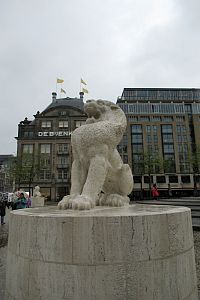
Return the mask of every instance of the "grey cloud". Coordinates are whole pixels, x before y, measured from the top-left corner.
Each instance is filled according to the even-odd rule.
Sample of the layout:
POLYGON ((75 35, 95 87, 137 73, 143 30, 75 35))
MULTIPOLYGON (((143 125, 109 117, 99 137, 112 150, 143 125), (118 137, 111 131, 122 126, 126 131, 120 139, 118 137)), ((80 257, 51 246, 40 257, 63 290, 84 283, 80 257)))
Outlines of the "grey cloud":
POLYGON ((198 15, 200 2, 196 0, 187 1, 183 0, 174 1, 168 0, 126 0, 122 1, 116 0, 101 1, 97 0, 68 0, 48 1, 32 0, 28 1, 22 0, 3 0, 0 5, 0 34, 1 38, 0 57, 0 88, 1 94, 0 107, 2 115, 0 119, 1 153, 12 153, 16 148, 16 142, 14 138, 17 132, 17 125, 25 116, 32 118, 37 110, 41 111, 51 102, 51 93, 55 88, 56 77, 65 78, 65 83, 63 88, 67 91, 67 95, 73 97, 78 96, 81 76, 88 84, 89 98, 101 98, 113 101, 120 95, 124 87, 141 86, 191 86, 198 87, 200 82, 199 67, 199 56, 200 44, 198 35, 200 23, 198 15), (164 23, 156 22, 159 17, 159 10, 163 6, 162 15, 167 17, 164 23), (172 4, 172 9, 167 8, 172 4))

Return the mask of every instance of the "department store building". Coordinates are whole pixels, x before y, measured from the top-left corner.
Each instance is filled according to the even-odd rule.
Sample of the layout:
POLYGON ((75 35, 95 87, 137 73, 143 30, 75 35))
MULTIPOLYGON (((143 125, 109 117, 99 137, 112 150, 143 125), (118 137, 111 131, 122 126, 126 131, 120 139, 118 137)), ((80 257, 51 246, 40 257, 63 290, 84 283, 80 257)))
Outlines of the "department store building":
MULTIPOLYGON (((70 188, 70 179, 72 159, 71 144, 71 134, 74 129, 85 123, 86 117, 83 110, 83 92, 80 93, 80 98, 68 98, 56 99, 56 93, 52 93, 52 102, 41 112, 38 111, 34 116, 34 120, 29 120, 26 118, 18 124, 17 149, 17 153, 19 158, 26 154, 32 154, 34 158, 34 162, 40 165, 39 172, 31 184, 31 190, 37 185, 39 185, 41 193, 49 200, 60 200, 65 195, 69 194, 70 188)), ((20 187, 23 189, 28 190, 28 182, 25 180, 20 182, 20 187)))
POLYGON ((148 190, 150 181, 157 184, 161 194, 165 194, 170 188, 175 195, 192 195, 195 189, 196 194, 200 188, 199 179, 200 147, 200 89, 188 88, 124 88, 121 97, 118 98, 117 103, 126 114, 128 123, 127 131, 121 143, 118 148, 124 162, 129 164, 132 168, 134 181, 134 192, 148 190), (144 167, 145 155, 152 159, 159 158, 161 163, 151 166, 151 174, 147 173, 148 166, 144 167), (199 165, 194 166, 192 162, 196 152, 197 154, 196 163, 199 165))

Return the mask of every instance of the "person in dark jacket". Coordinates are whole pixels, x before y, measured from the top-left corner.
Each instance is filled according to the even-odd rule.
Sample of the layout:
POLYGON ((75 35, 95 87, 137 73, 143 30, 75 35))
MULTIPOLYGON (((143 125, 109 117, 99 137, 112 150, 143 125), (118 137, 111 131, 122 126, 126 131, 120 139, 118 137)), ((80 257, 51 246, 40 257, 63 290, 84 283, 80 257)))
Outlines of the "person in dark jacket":
POLYGON ((0 202, 0 211, 1 221, 1 225, 4 225, 5 224, 4 219, 4 218, 6 214, 6 202, 2 200, 0 202))

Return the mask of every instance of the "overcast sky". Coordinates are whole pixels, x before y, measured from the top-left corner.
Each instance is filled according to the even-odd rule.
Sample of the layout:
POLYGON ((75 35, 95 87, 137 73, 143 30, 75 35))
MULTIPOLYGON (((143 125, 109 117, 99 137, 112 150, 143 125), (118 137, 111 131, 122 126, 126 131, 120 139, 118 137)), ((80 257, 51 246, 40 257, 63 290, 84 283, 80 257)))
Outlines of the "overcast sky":
POLYGON ((124 87, 200 87, 200 16, 200 0, 73 0, 0 0, 0 135, 1 139, 0 148, 0 154, 11 154, 16 153, 16 146, 17 124, 27 116, 31 120, 36 112, 44 110, 51 101, 51 93, 55 90, 57 77, 65 80, 63 87, 69 97, 78 97, 80 86, 80 76, 86 81, 89 94, 84 98, 105 99, 115 102, 117 97, 121 95, 124 87))

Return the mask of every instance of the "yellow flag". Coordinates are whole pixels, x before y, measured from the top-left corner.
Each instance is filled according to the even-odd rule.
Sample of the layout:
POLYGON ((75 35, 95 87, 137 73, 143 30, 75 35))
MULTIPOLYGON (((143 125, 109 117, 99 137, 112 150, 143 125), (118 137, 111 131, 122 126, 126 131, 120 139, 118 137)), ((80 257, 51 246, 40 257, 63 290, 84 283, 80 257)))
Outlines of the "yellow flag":
POLYGON ((65 81, 62 79, 57 78, 57 83, 63 83, 65 81))
POLYGON ((82 92, 85 93, 89 93, 87 89, 82 88, 82 92))
POLYGON ((87 84, 81 77, 81 82, 82 84, 87 85, 87 84))
POLYGON ((66 91, 65 90, 61 88, 61 93, 67 94, 66 93, 66 91))

